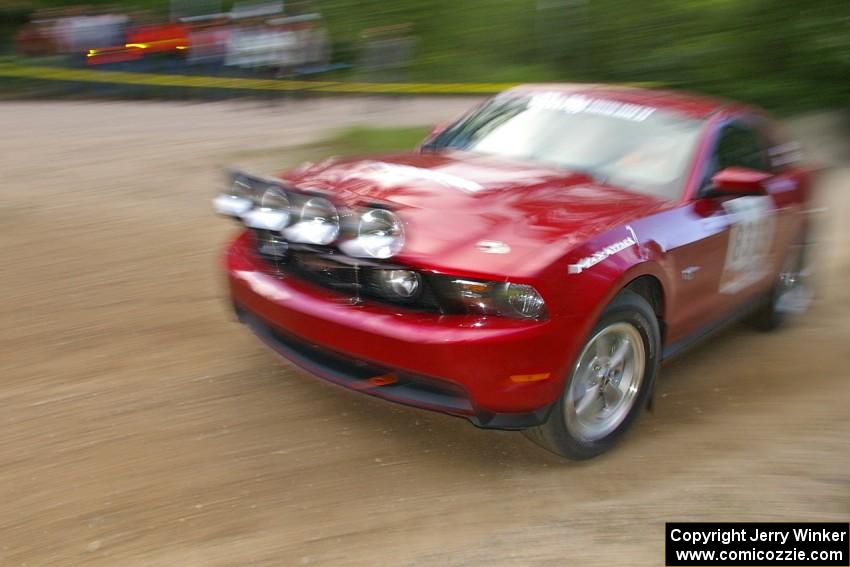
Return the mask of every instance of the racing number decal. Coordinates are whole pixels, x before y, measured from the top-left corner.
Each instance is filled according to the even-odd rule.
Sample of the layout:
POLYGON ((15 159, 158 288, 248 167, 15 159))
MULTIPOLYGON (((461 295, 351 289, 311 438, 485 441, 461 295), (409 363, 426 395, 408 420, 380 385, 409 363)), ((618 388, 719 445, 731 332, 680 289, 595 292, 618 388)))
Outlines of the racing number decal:
POLYGON ((758 196, 748 196, 734 199, 724 202, 723 206, 732 223, 726 257, 720 282, 720 293, 735 293, 755 283, 769 273, 769 256, 775 232, 775 214, 770 197, 758 196))

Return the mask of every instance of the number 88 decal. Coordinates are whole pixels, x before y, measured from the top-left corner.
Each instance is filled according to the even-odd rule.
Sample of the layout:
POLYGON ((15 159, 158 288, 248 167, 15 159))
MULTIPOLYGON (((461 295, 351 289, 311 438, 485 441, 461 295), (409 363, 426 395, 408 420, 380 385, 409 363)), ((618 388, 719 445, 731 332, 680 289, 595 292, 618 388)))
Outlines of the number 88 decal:
POLYGON ((768 257, 773 240, 775 228, 775 216, 770 197, 754 196, 734 199, 724 202, 723 207, 732 221, 726 258, 720 282, 720 293, 734 293, 755 283, 769 272, 768 257))

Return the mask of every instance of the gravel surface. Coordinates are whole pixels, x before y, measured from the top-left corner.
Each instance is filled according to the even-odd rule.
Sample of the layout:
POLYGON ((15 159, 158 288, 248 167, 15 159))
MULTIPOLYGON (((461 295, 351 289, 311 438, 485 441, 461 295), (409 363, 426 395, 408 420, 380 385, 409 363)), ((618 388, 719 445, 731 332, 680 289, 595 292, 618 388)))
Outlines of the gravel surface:
POLYGON ((234 227, 212 215, 209 201, 219 185, 219 168, 236 163, 269 170, 298 154, 290 150, 345 124, 419 125, 449 119, 473 103, 468 99, 332 99, 272 105, 253 103, 0 103, 0 166, 4 179, 0 194, 0 421, 0 562, 4 565, 412 565, 416 566, 569 565, 663 565, 663 522, 678 520, 847 520, 850 515, 850 252, 850 169, 831 117, 814 117, 792 122, 820 156, 838 166, 824 176, 820 295, 812 312, 781 332, 765 335, 739 325, 663 368, 656 406, 614 452, 588 463, 566 463, 534 446, 517 433, 478 430, 463 420, 381 402, 332 387, 279 363, 230 316, 216 258, 234 227))

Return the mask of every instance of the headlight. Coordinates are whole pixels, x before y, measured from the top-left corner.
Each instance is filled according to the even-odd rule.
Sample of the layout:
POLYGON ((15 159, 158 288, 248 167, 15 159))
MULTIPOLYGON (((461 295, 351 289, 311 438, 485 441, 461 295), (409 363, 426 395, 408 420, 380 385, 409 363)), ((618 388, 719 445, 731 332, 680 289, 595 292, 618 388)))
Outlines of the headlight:
POLYGON ((294 242, 307 243, 321 245, 331 244, 337 237, 340 230, 340 223, 338 211, 331 202, 321 197, 310 197, 303 205, 297 222, 284 231, 285 237, 294 242))
POLYGON ((410 270, 402 270, 395 269, 391 270, 378 270, 375 272, 376 282, 383 295, 389 298, 407 300, 411 300, 417 296, 421 287, 421 280, 419 274, 410 270))
POLYGON ((467 312, 498 315, 518 318, 541 319, 546 317, 545 303, 537 291, 530 285, 499 282, 491 282, 472 280, 456 279, 452 281, 455 296, 465 307, 467 312))
POLYGON ((275 185, 271 185, 259 194, 259 207, 251 210, 243 215, 243 219, 246 225, 252 228, 274 231, 281 231, 289 224, 290 212, 289 201, 284 191, 275 185))
POLYGON ((361 214, 358 226, 357 237, 341 244, 340 248, 346 253, 355 257, 368 257, 384 259, 392 257, 400 251, 404 243, 404 235, 402 222, 393 212, 383 209, 370 209, 361 214))

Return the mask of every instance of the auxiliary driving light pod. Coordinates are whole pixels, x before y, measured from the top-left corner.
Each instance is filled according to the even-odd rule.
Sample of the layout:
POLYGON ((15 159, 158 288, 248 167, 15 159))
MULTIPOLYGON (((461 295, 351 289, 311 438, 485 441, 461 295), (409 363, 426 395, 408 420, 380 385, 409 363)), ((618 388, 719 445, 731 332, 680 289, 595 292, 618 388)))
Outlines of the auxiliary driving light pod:
POLYGON ((239 179, 234 179, 230 187, 224 192, 214 198, 213 203, 214 210, 219 214, 227 216, 240 218, 253 207, 252 192, 251 187, 245 182, 239 179))
POLYGON ((311 197, 303 205, 297 222, 283 231, 285 237, 293 242, 321 245, 328 245, 336 239, 340 231, 340 221, 339 214, 335 206, 329 201, 321 197, 311 197))
POLYGON ((268 186, 259 198, 259 207, 251 210, 243 214, 242 218, 246 225, 251 228, 260 229, 279 232, 285 228, 289 222, 290 216, 290 209, 289 200, 284 192, 279 188, 275 186, 268 186))
POLYGON ((354 257, 386 259, 396 255, 401 249, 404 243, 403 225, 399 217, 390 211, 383 209, 370 209, 360 214, 357 237, 342 243, 339 248, 347 254, 354 257))

